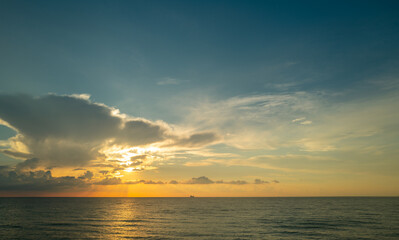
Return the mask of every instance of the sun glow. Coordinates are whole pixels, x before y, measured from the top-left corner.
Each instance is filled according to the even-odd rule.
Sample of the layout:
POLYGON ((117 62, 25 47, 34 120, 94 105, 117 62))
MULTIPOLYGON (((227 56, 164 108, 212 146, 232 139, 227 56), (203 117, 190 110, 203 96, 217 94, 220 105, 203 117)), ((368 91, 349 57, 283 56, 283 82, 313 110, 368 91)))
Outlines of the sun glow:
POLYGON ((129 168, 124 169, 125 172, 132 172, 138 169, 131 167, 129 168))
POLYGON ((107 161, 115 161, 119 163, 119 165, 126 167, 124 171, 129 172, 137 171, 142 169, 142 165, 145 165, 150 163, 157 158, 157 154, 162 150, 156 147, 147 147, 143 148, 141 147, 119 146, 114 146, 102 149, 102 153, 106 156, 107 161))

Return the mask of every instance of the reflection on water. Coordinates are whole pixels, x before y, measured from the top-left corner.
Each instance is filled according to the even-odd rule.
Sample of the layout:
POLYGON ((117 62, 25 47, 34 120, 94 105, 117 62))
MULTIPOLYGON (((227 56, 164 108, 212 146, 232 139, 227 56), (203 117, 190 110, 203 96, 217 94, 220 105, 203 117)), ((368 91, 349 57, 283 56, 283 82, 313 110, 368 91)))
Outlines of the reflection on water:
POLYGON ((111 239, 137 238, 164 239, 399 239, 399 198, 0 198, 0 239, 111 239))

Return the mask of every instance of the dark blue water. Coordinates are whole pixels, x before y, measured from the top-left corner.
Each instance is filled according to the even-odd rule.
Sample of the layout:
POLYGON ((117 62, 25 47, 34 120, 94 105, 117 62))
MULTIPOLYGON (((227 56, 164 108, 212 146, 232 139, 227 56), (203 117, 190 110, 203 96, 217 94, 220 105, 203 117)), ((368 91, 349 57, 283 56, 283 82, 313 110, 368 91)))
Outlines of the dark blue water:
POLYGON ((344 198, 0 198, 0 239, 151 239, 399 239, 399 198, 353 198, 344 198))

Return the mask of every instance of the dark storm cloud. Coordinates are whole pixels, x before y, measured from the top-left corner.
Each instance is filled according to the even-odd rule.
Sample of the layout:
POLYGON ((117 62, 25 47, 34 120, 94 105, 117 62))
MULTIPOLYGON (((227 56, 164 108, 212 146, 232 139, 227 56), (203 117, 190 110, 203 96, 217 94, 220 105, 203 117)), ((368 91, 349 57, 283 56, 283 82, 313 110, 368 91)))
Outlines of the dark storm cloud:
POLYGON ((21 171, 29 169, 35 169, 39 166, 40 160, 37 158, 31 158, 33 159, 28 159, 23 162, 19 163, 16 165, 16 169, 17 171, 21 171))
POLYGON ((98 139, 103 139, 113 135, 122 123, 121 119, 111 114, 112 109, 104 106, 92 103, 84 99, 68 96, 49 95, 37 98, 26 95, 0 95, 0 117, 18 130, 23 135, 32 139, 43 140, 50 138, 61 139, 72 139, 80 142, 95 141, 98 139))
MULTIPOLYGON (((48 165, 61 166, 75 166, 84 165, 90 160, 95 159, 100 156, 97 148, 105 140, 113 138, 135 145, 143 145, 161 140, 164 132, 160 126, 145 120, 135 120, 125 122, 124 119, 113 114, 114 109, 101 104, 93 103, 86 99, 70 96, 66 96, 48 95, 43 97, 37 98, 26 95, 0 95, 0 117, 16 129, 20 135, 16 139, 26 145, 33 156, 40 158, 48 165)), ((16 152, 9 152, 7 153, 16 156, 23 154, 16 152)))
POLYGON ((160 142, 164 140, 168 137, 167 130, 166 126, 154 123, 143 119, 137 120, 131 120, 126 122, 123 129, 120 134, 116 140, 116 142, 129 144, 136 145, 141 145, 148 144, 156 142, 160 142))
POLYGON ((3 171, 10 169, 10 167, 8 166, 2 166, 4 165, 0 166, 0 173, 3 171))
POLYGON ((2 153, 15 158, 20 158, 24 159, 32 157, 32 154, 25 153, 12 151, 7 149, 0 149, 0 153, 2 153))
POLYGON ((46 171, 40 170, 38 171, 19 172, 17 171, 0 171, 0 191, 19 191, 23 192, 30 191, 53 191, 75 190, 84 189, 90 186, 89 184, 83 180, 68 176, 64 177, 52 177, 51 171, 46 171))
POLYGON ((55 167, 70 166, 79 166, 77 167, 85 166, 91 160, 101 156, 98 152, 96 145, 99 143, 90 142, 84 143, 79 143, 79 140, 49 139, 43 140, 23 138, 22 137, 21 142, 25 143, 34 157, 40 158, 45 166, 55 167))
MULTIPOLYGON (((218 137, 213 133, 196 133, 186 138, 182 138, 172 133, 170 127, 165 123, 160 121, 154 122, 144 119, 135 119, 119 114, 118 110, 102 104, 91 102, 87 96, 63 96, 51 94, 43 97, 34 97, 27 95, 0 95, 0 118, 17 130, 18 134, 11 140, 17 143, 22 143, 28 148, 29 154, 20 152, 15 149, 0 150, 10 156, 17 158, 39 158, 43 166, 51 167, 74 166, 86 166, 90 160, 105 158, 99 151, 106 141, 110 144, 120 144, 132 146, 139 146, 161 142, 168 139, 175 142, 173 146, 198 147, 214 142, 218 137)), ((145 154, 137 158, 145 158, 145 154)))

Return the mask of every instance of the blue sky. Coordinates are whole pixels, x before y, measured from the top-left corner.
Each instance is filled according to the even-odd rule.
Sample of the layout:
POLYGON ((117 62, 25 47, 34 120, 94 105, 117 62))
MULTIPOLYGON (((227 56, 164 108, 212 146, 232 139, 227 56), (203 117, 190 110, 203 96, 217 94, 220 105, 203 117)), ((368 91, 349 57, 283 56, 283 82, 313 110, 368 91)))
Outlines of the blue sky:
MULTIPOLYGON (((398 170, 396 147, 398 143, 398 127, 395 110, 397 106, 399 65, 399 18, 397 14, 399 7, 397 1, 163 1, 1 1, 0 6, 0 94, 27 94, 31 96, 90 94, 90 101, 119 109, 120 113, 153 121, 161 120, 180 133, 213 132, 220 140, 195 150, 178 149, 172 161, 176 168, 156 166, 158 170, 150 171, 143 176, 154 178, 167 178, 180 172, 185 176, 209 175, 224 166, 241 169, 245 174, 227 170, 223 177, 232 179, 268 176, 270 171, 292 171, 287 169, 303 169, 307 171, 332 169, 335 180, 343 170, 352 174, 357 168, 372 175, 379 171, 390 176, 392 169, 398 170), (368 146, 378 148, 372 158, 364 149, 368 146), (344 163, 332 162, 338 159, 349 159, 344 163), (359 167, 360 158, 368 163, 359 167), (184 166, 192 170, 180 170, 184 166), (327 160, 317 162, 314 158, 327 160)), ((0 125, 0 139, 5 141, 16 134, 7 127, 0 125)), ((294 182, 300 175, 276 174, 272 177, 294 182)), ((0 161, 8 164, 14 160, 9 155, 1 154, 0 161)), ((321 179, 308 175, 309 184, 321 179)), ((399 181, 382 177, 380 182, 399 181)), ((385 192, 393 195, 394 188, 385 192)))
MULTIPOLYGON (((134 102, 139 101, 155 105, 163 100, 194 89, 222 98, 240 95, 279 91, 273 85, 290 86, 283 90, 340 90, 354 87, 358 83, 374 77, 396 74, 398 31, 397 4, 393 2, 364 1, 319 3, 318 1, 293 2, 195 1, 70 1, 66 2, 38 1, 2 1, 1 79, 8 84, 2 88, 3 92, 27 92, 38 95, 50 92, 63 93, 91 93, 96 100, 117 105, 126 98, 134 102), (179 83, 170 86, 156 84, 170 78, 179 83)), ((146 106, 137 109, 123 108, 127 113, 134 114, 138 112, 158 118, 162 117, 148 111, 146 106)))

